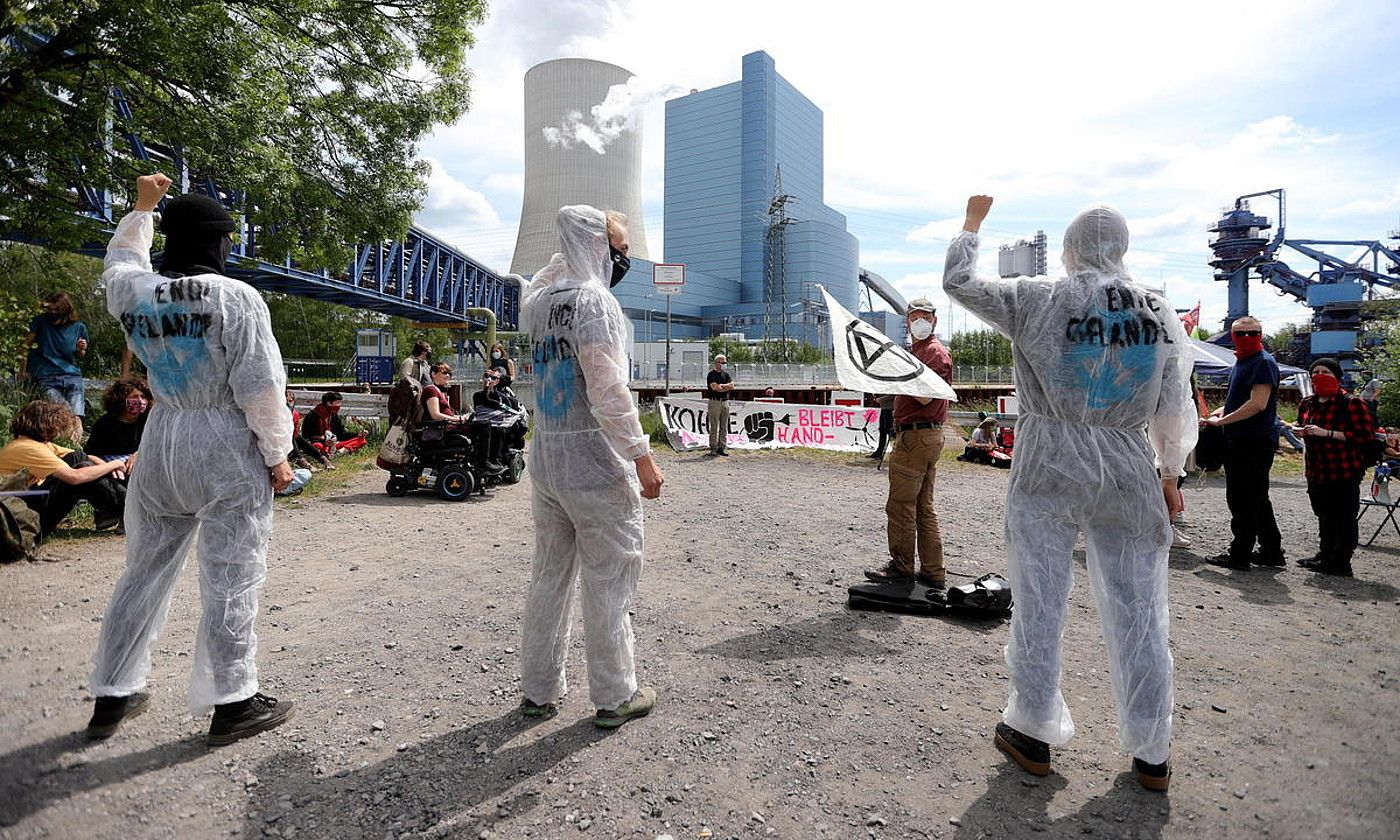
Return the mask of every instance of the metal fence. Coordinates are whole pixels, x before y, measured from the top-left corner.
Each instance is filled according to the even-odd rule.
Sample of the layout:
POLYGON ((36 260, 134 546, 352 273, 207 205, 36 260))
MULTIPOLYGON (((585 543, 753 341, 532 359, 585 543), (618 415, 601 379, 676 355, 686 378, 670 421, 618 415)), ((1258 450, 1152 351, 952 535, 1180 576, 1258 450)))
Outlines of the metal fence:
MULTIPOLYGON (((833 365, 736 363, 725 366, 737 387, 763 387, 814 386, 841 387, 833 365)), ((709 363, 673 364, 669 383, 673 386, 699 386, 705 384, 707 374, 714 368, 709 363)), ((665 367, 648 365, 649 370, 639 365, 634 367, 632 383, 634 387, 660 386, 666 382, 665 367)))
POLYGON ((1012 385, 1012 366, 991 366, 957 365, 954 369, 952 385, 956 386, 962 385, 1012 385))

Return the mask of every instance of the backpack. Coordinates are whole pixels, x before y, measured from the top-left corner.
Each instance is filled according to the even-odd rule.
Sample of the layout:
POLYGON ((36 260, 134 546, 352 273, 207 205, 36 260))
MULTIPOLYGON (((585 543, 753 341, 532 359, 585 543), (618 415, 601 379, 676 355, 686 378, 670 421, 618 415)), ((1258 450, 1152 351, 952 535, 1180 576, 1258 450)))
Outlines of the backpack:
MULTIPOLYGON (((40 533, 41 522, 39 514, 28 506, 21 497, 3 496, 0 500, 0 564, 33 558, 41 538, 40 533)), ((21 491, 29 489, 29 474, 26 469, 12 475, 0 476, 0 491, 21 491)))
POLYGON ((420 422, 423 409, 421 398, 422 387, 417 381, 402 377, 396 384, 389 394, 387 406, 390 426, 403 426, 410 430, 420 422))

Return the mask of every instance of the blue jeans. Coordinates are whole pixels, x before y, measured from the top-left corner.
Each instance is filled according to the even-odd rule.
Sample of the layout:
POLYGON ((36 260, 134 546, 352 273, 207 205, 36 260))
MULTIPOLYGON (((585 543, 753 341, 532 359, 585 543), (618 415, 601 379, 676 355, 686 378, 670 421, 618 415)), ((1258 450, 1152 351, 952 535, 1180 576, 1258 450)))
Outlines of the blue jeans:
POLYGON ((85 414, 85 384, 82 375, 56 375, 36 378, 36 383, 46 399, 68 405, 74 415, 82 418, 85 414))

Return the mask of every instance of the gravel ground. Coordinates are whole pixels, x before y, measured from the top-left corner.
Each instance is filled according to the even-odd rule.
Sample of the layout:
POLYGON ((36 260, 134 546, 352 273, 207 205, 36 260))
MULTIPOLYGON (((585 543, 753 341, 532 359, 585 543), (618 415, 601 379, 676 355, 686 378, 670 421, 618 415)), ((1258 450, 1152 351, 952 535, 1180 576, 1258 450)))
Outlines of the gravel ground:
MULTIPOLYGON (((263 690, 298 703, 295 721, 272 733, 216 751, 203 746, 206 721, 191 719, 185 697, 197 606, 197 575, 184 574, 155 656, 152 709, 105 743, 90 747, 77 737, 91 708, 85 680, 102 610, 123 558, 118 538, 59 542, 47 549, 56 562, 0 567, 0 837, 696 837, 969 838, 1021 836, 1379 838, 1400 836, 1396 675, 1400 634, 1400 542, 1392 533, 1356 557, 1356 580, 1325 579, 1296 569, 1237 573, 1202 565, 1228 533, 1220 480, 1187 489, 1195 550, 1174 552, 1170 564, 1177 703, 1173 788, 1168 797, 1141 790, 1117 749, 1104 646, 1081 566, 1065 639, 1064 688, 1080 730, 1074 741, 1054 754, 1056 773, 1038 781, 1009 765, 990 742, 1007 687, 1002 654, 1007 625, 847 611, 844 589, 882 555, 885 474, 857 456, 786 453, 665 456, 666 496, 648 509, 648 562, 635 606, 639 672, 661 697, 654 715, 607 735, 590 725, 580 631, 570 653, 574 688, 556 719, 535 723, 517 715, 519 619, 532 545, 528 483, 460 504, 382 494, 383 474, 371 469, 328 497, 280 508, 259 626, 263 690)), ((939 503, 952 573, 1005 572, 1001 525, 1006 473, 949 461, 940 478, 939 503)), ((1273 494, 1290 558, 1309 554, 1314 527, 1300 478, 1277 477, 1273 494)))

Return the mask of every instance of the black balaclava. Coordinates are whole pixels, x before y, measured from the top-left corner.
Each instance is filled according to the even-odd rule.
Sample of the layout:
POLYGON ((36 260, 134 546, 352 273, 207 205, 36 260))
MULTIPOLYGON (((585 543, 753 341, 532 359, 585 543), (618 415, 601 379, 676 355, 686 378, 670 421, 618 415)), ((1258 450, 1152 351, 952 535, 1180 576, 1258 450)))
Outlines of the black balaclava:
POLYGON ((188 193, 168 201, 162 211, 160 229, 166 237, 166 246, 162 258, 161 273, 168 276, 185 276, 209 273, 222 274, 233 243, 229 236, 236 228, 236 223, 225 207, 217 200, 204 195, 188 193))
POLYGON ((622 281, 626 273, 630 267, 630 259, 625 253, 609 245, 609 256, 612 264, 610 280, 610 288, 615 286, 622 281))

